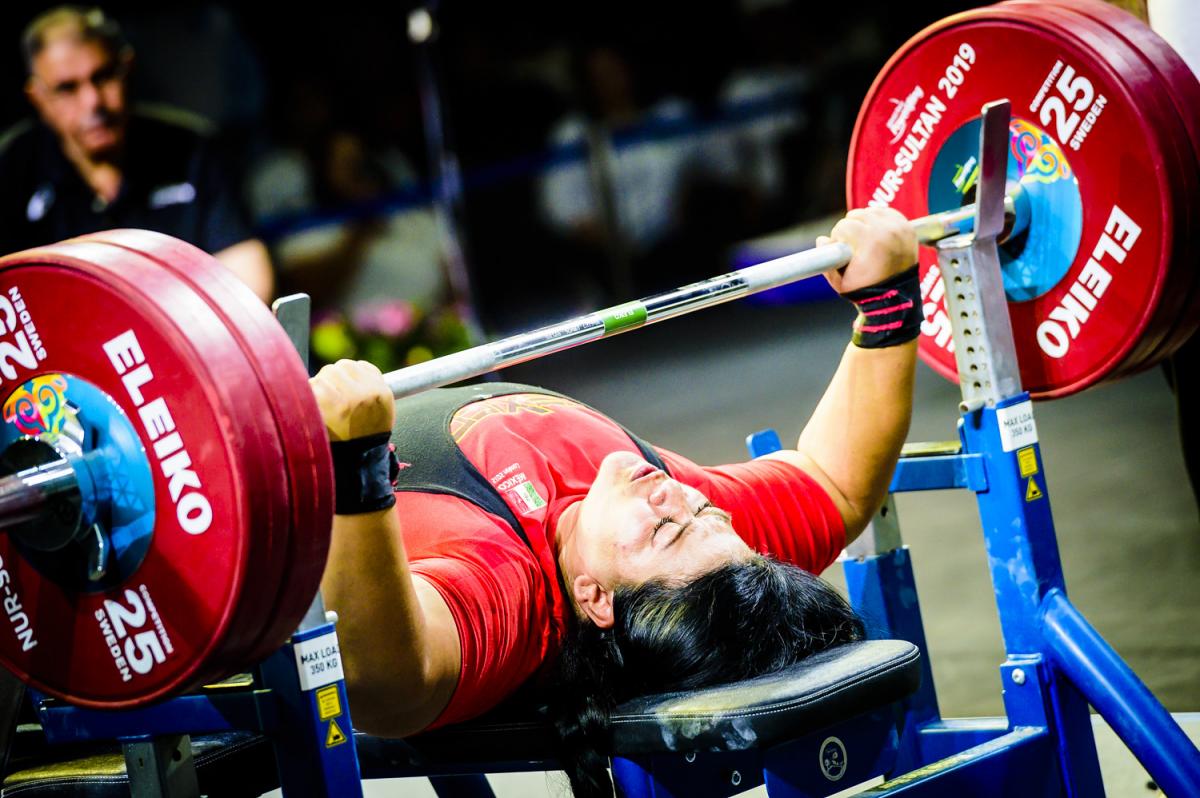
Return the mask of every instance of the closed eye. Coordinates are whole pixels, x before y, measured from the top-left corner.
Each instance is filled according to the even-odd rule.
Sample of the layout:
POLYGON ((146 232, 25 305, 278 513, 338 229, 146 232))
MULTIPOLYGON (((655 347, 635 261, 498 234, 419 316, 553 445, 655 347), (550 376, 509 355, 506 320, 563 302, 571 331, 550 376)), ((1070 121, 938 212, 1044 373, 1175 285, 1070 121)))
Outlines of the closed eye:
POLYGON ((704 513, 714 511, 724 516, 728 517, 725 513, 712 506, 710 502, 706 501, 692 513, 692 519, 685 523, 680 525, 679 531, 675 535, 666 545, 664 548, 670 547, 681 538, 683 534, 692 524, 697 517, 704 513))
POLYGON ((711 502, 705 502, 694 514, 699 515, 703 513, 717 516, 722 518, 727 522, 732 523, 732 516, 727 512, 712 505, 711 502))
MULTIPOLYGON (((722 518, 727 522, 731 523, 732 521, 730 514, 712 505, 710 501, 706 501, 692 513, 693 517, 699 516, 703 514, 715 515, 722 518)), ((660 519, 655 525, 652 530, 651 539, 653 541, 658 531, 664 526, 669 523, 677 523, 674 518, 669 515, 660 519)), ((676 541, 689 524, 685 524, 681 526, 680 532, 671 542, 676 541)))

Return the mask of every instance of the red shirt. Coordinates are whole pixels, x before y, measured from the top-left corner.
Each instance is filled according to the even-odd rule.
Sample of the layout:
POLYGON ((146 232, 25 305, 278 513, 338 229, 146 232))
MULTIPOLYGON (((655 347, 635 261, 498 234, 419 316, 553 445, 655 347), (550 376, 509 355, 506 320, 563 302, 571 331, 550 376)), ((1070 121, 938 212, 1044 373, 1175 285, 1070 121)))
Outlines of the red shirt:
MULTIPOLYGON (((452 700, 434 725, 443 725, 476 717, 501 702, 558 653, 570 611, 558 579, 554 529, 561 512, 586 494, 604 456, 615 450, 638 451, 623 429, 605 416, 569 400, 549 395, 515 394, 469 403, 454 414, 450 432, 465 456, 501 494, 522 524, 531 545, 520 540, 507 522, 469 502, 444 494, 397 492, 397 508, 411 571, 432 584, 450 607, 459 633, 462 653, 461 675, 452 700)), ((674 453, 658 450, 673 477, 701 491, 714 505, 732 514, 735 530, 752 548, 817 573, 832 563, 844 546, 845 531, 840 515, 829 496, 804 472, 780 460, 764 459, 717 467, 701 467, 674 453)))

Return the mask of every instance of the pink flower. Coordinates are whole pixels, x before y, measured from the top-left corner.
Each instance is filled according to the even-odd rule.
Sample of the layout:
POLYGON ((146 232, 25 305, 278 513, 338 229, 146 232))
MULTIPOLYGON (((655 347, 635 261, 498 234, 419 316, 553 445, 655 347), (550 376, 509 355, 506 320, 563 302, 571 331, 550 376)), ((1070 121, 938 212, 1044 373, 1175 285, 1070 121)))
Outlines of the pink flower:
POLYGON ((381 301, 364 303, 353 311, 352 318, 354 327, 361 333, 381 335, 396 338, 408 333, 417 325, 418 313, 412 304, 403 300, 383 300, 381 301))

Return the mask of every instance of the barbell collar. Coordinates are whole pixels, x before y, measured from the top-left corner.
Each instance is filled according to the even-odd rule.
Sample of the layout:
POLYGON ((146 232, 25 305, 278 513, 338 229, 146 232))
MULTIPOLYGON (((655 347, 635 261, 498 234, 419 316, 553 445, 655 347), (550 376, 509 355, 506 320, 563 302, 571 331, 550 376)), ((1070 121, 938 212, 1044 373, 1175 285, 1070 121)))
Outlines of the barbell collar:
MULTIPOLYGON (((930 245, 959 234, 974 232, 976 206, 972 203, 957 209, 915 218, 910 221, 920 243, 930 245)), ((1029 201, 1025 191, 1015 182, 1008 186, 1004 201, 1004 212, 1005 222, 1003 230, 997 239, 998 243, 1002 243, 1026 230, 1030 221, 1029 201)))
MULTIPOLYGON (((854 253, 847 244, 836 242, 795 253, 639 300, 608 308, 384 374, 385 380, 395 399, 474 377, 643 326, 801 280, 847 265, 854 253)), ((910 220, 919 242, 929 244, 947 237, 970 231, 974 225, 975 205, 967 205, 959 209, 910 220)), ((1015 183, 1005 198, 1006 229, 1011 236, 1028 224, 1029 215, 1022 191, 1015 183)))

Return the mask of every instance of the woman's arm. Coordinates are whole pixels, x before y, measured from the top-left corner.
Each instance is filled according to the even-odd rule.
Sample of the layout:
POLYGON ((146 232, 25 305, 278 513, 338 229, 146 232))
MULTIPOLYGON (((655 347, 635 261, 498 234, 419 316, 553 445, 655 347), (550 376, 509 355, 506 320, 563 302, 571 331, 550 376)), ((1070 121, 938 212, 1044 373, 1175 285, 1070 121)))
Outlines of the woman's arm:
MULTIPOLYGON (((847 347, 834 377, 801 434, 795 450, 778 452, 770 456, 788 460, 808 472, 830 495, 844 518, 848 543, 860 534, 884 499, 910 421, 917 345, 916 340, 881 348, 862 348, 853 344, 847 347)), ((917 259, 916 238, 900 213, 884 209, 853 210, 833 230, 830 238, 851 244, 855 256, 844 270, 827 275, 838 293, 847 293, 878 284, 911 268, 917 259)))
MULTIPOLYGON (((339 613, 338 633, 341 642, 348 689, 355 711, 355 727, 380 735, 403 736, 421 730, 434 721, 449 702, 460 675, 461 659, 458 632, 447 604, 430 584, 411 575, 395 507, 373 512, 335 516, 329 558, 321 586, 326 605, 339 613)), ((395 403, 377 368, 362 361, 342 361, 322 369, 311 383, 332 441, 350 440, 392 430, 395 403)))

